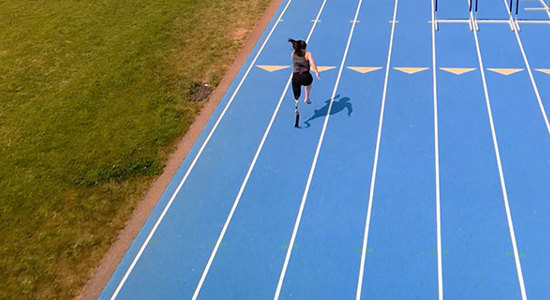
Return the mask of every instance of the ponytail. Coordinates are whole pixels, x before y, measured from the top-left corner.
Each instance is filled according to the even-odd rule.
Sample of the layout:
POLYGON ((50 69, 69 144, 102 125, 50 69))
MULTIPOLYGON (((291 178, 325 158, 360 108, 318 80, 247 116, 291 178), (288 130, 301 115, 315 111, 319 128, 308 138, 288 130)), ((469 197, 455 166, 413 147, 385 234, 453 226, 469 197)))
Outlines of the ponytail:
POLYGON ((293 44, 292 45, 295 53, 299 56, 304 56, 307 45, 305 41, 301 40, 296 41, 296 40, 289 38, 288 41, 293 44))

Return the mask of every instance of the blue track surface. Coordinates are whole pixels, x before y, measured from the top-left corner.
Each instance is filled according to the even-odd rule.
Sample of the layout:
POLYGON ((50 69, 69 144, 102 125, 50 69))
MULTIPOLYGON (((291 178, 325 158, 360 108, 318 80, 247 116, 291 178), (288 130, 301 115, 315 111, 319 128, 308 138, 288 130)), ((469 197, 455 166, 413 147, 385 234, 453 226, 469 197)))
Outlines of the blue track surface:
POLYGON ((547 115, 550 111, 550 17, 545 0, 520 1, 518 23, 513 24, 515 2, 509 15, 508 0, 478 0, 478 12, 470 14, 468 1, 439 0, 437 15, 430 1, 393 0, 284 0, 201 134, 99 298, 142 299, 288 299, 546 299, 550 293, 550 127, 547 115), (326 67, 312 88, 312 105, 300 103, 301 125, 295 129, 292 92, 288 88, 290 45, 287 38, 305 39, 319 66, 326 67), (469 30, 474 21, 480 31, 469 30))

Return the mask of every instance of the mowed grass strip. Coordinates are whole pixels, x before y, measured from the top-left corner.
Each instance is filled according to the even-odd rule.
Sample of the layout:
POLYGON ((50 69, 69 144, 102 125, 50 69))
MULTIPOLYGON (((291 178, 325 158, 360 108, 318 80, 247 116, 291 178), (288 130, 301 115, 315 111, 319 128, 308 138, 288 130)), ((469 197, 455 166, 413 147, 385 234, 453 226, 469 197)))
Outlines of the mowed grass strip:
POLYGON ((216 86, 270 0, 87 0, 18 0, 0 2, 0 150, 0 298, 70 298, 77 295, 110 245, 153 179, 162 172, 164 162, 180 137, 185 133, 203 104, 189 101, 189 88, 195 82, 208 82, 216 86))

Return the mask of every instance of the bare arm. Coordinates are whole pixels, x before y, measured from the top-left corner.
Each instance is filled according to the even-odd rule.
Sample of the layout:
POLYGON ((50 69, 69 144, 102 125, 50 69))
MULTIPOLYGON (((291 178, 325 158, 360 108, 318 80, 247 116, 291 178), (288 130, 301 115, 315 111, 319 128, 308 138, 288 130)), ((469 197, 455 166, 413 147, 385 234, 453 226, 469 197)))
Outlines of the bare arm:
POLYGON ((320 79, 319 72, 317 68, 317 66, 315 62, 311 53, 312 52, 307 51, 306 54, 306 61, 307 59, 310 63, 311 69, 315 72, 317 79, 320 79))

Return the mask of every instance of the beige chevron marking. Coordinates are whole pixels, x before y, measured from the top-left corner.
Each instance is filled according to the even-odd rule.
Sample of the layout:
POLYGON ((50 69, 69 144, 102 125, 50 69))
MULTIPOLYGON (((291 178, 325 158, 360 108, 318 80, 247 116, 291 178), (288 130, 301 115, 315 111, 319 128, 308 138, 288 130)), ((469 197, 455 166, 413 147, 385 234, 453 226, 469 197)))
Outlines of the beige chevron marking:
POLYGON ((334 66, 317 66, 318 71, 321 72, 337 68, 334 66))
POLYGON ((534 69, 540 72, 547 73, 545 74, 550 74, 550 69, 534 69))
POLYGON ((257 65, 257 67, 266 71, 271 72, 277 71, 289 68, 291 67, 287 65, 257 65))
POLYGON ((441 70, 449 72, 457 75, 461 75, 468 72, 474 71, 477 68, 443 68, 442 66, 441 70))
POLYGON ((363 74, 366 73, 382 69, 382 67, 346 67, 349 69, 363 74))
POLYGON ((498 73, 506 76, 512 74, 519 72, 523 70, 522 68, 486 68, 490 71, 498 73))
POLYGON ((426 67, 394 67, 394 69, 408 74, 412 74, 423 71, 429 69, 426 67))

